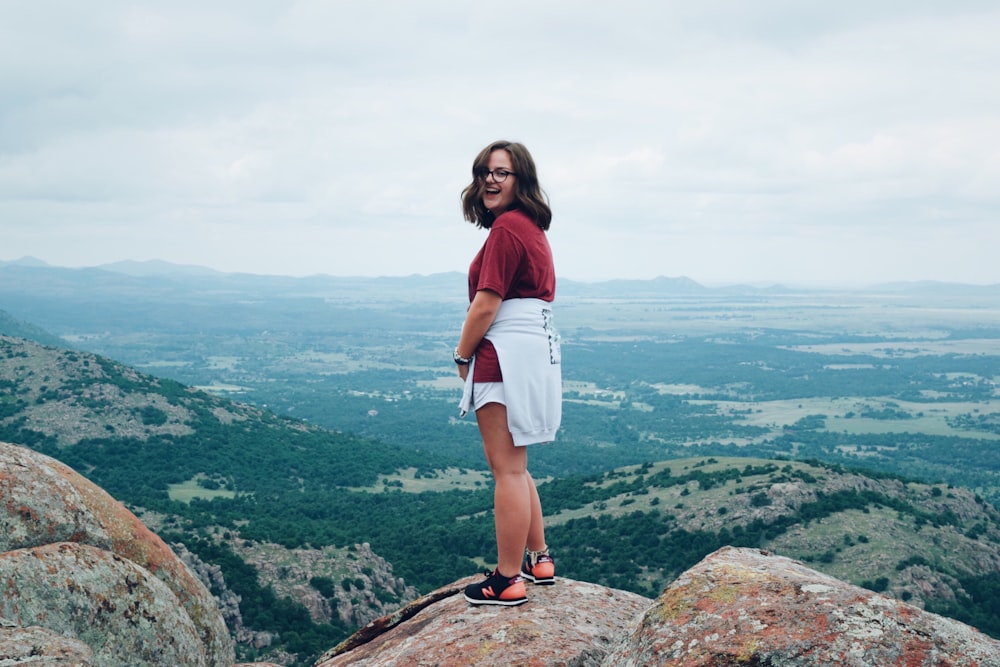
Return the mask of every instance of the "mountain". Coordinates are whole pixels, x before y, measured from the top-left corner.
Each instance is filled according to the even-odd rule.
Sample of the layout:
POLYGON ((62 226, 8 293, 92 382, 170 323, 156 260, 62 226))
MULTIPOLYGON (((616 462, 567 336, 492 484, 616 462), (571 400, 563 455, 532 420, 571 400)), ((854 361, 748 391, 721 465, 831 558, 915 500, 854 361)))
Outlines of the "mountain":
POLYGON ((15 318, 5 311, 0 310, 0 335, 23 338, 48 346, 65 347, 66 342, 42 328, 32 324, 15 318))
MULTIPOLYGON (((0 470, 17 470, 17 475, 0 474, 0 576, 5 582, 0 601, 4 613, 0 652, 9 664, 68 664, 97 667, 183 665, 233 666, 238 652, 241 667, 370 665, 467 665, 471 654, 479 666, 584 664, 617 667, 668 662, 681 667, 739 664, 809 667, 842 665, 843 656, 864 655, 865 664, 890 664, 902 657, 913 667, 939 666, 943 655, 956 667, 999 664, 1000 643, 970 627, 812 570, 799 562, 758 549, 720 548, 680 575, 656 600, 560 576, 557 586, 531 587, 528 605, 513 610, 472 608, 458 594, 478 577, 461 578, 376 619, 340 643, 331 623, 323 631, 284 600, 263 599, 250 608, 280 617, 288 636, 250 630, 237 605, 243 601, 229 591, 221 568, 207 565, 178 543, 172 548, 107 493, 53 458, 0 441, 0 470), (234 651, 234 635, 245 650, 234 651), (316 661, 317 650, 331 646, 316 661)), ((355 592, 371 581, 372 553, 363 553, 342 586, 355 592)), ((318 588, 327 604, 332 583, 312 579, 306 587, 318 588)), ((280 569, 304 569, 298 558, 280 569)))
MULTIPOLYGON (((421 469, 428 464, 446 467, 435 458, 288 420, 169 381, 151 377, 96 355, 43 345, 23 339, 0 335, 0 440, 30 447, 72 466, 113 493, 193 559, 220 568, 225 578, 212 588, 216 595, 243 598, 235 612, 244 642, 283 645, 283 633, 310 634, 316 643, 310 650, 321 650, 350 629, 371 620, 418 592, 393 573, 390 565, 366 544, 361 498, 350 508, 343 502, 333 509, 358 525, 339 529, 326 518, 326 541, 293 538, 297 528, 289 513, 309 524, 294 507, 303 495, 310 498, 342 487, 341 497, 355 495, 345 489, 375 484, 378 475, 392 472, 400 465, 421 469), (262 522, 252 529, 245 520, 254 515, 262 522), (255 507, 270 508, 257 515, 255 507)), ((443 558, 441 567, 451 569, 455 563, 443 558)))
POLYGON ((45 267, 50 267, 51 265, 37 258, 29 256, 25 256, 15 260, 6 261, 0 260, 0 267, 5 266, 45 267))
POLYGON ((913 281, 909 282, 899 282, 879 284, 871 287, 871 291, 878 291, 908 293, 915 293, 940 296, 960 296, 973 294, 994 295, 1000 294, 1000 284, 984 285, 974 285, 950 283, 937 281, 913 281))
MULTIPOLYGON (((463 469, 429 451, 406 450, 292 420, 143 373, 94 354, 0 336, 0 440, 31 447, 67 463, 121 499, 172 544, 182 544, 196 558, 219 569, 226 587, 243 599, 239 610, 256 636, 273 635, 276 648, 292 642, 325 623, 359 624, 376 612, 348 613, 344 604, 400 604, 416 590, 424 593, 480 568, 492 552, 491 491, 479 471, 463 469)), ((548 535, 562 575, 651 597, 707 554, 726 545, 766 549, 801 560, 836 577, 960 619, 996 636, 1000 631, 992 606, 1000 576, 1000 514, 968 489, 855 471, 818 462, 696 456, 648 463, 587 476, 538 480, 547 515, 548 535)))
POLYGON ((144 300, 182 297, 202 301, 207 297, 316 297, 323 298, 349 295, 353 298, 363 298, 368 294, 390 295, 397 293, 400 298, 433 299, 452 297, 465 298, 465 275, 457 273, 387 277, 363 277, 318 275, 299 277, 217 272, 203 267, 155 262, 121 262, 98 267, 80 268, 66 268, 28 263, 0 263, 0 305, 11 299, 19 301, 28 298, 57 299, 76 299, 99 302, 108 299, 134 298, 144 300))
MULTIPOLYGON (((16 295, 51 296, 72 294, 89 299, 134 293, 137 288, 147 292, 147 296, 206 293, 266 296, 306 296, 335 297, 351 294, 361 298, 366 295, 397 296, 413 299, 465 299, 466 275, 456 272, 421 275, 369 277, 319 274, 301 277, 244 273, 228 273, 202 266, 170 263, 161 260, 116 262, 93 267, 72 269, 49 265, 40 260, 28 257, 0 263, 0 306, 5 297, 16 295)), ((779 285, 734 284, 709 287, 683 276, 660 276, 650 279, 620 279, 600 281, 584 281, 559 277, 559 297, 612 298, 636 298, 644 296, 716 296, 818 293, 905 293, 909 295, 946 296, 1000 295, 1000 285, 976 285, 927 281, 899 282, 852 288, 834 287, 809 289, 779 285)))
POLYGON ((685 277, 670 277, 660 276, 650 280, 613 280, 598 282, 583 282, 563 278, 558 280, 557 289, 560 297, 608 297, 619 298, 624 296, 636 298, 651 295, 674 295, 685 296, 710 294, 713 290, 685 277))
POLYGON ((199 277, 209 277, 221 275, 221 272, 209 268, 196 265, 184 265, 167 262, 160 260, 140 261, 126 260, 97 266, 98 269, 139 277, 181 275, 199 277))

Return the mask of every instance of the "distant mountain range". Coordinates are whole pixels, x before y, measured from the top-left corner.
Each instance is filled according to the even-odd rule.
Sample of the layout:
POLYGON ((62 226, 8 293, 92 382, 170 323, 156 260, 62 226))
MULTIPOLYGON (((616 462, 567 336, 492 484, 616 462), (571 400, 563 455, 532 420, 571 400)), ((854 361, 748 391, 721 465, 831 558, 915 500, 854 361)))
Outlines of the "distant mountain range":
MULTIPOLYGON (((106 286, 113 283, 120 289, 129 284, 121 280, 122 275, 135 279, 131 286, 144 290, 153 289, 154 293, 191 286, 228 292, 251 292, 256 294, 313 295, 350 293, 355 295, 396 293, 407 298, 464 298, 465 275, 457 272, 422 275, 370 277, 320 274, 302 277, 243 273, 228 273, 197 265, 177 264, 159 260, 141 261, 123 261, 91 267, 75 269, 53 266, 32 256, 10 261, 0 261, 0 296, 9 289, 27 288, 37 292, 60 291, 73 287, 90 288, 106 286)), ((693 296, 827 292, 894 292, 932 296, 1000 294, 1000 285, 979 285, 930 281, 896 282, 853 288, 790 287, 777 284, 763 286, 744 284, 708 287, 686 277, 659 276, 651 279, 623 279, 589 282, 560 278, 558 282, 559 295, 564 297, 631 298, 646 296, 693 296)))

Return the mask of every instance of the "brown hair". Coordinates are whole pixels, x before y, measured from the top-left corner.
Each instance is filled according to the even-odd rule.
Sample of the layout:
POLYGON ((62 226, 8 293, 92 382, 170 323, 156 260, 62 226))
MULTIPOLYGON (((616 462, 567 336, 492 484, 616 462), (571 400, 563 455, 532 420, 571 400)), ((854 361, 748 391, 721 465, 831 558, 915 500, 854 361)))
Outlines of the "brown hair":
POLYGON ((552 215, 547 196, 540 186, 534 161, 526 147, 520 143, 505 141, 495 141, 481 151, 473 162, 472 169, 473 180, 462 192, 462 205, 465 219, 479 227, 490 229, 495 218, 494 214, 483 206, 482 199, 485 181, 480 175, 487 167, 491 153, 496 150, 506 150, 511 158, 513 171, 516 181, 516 186, 512 208, 521 210, 543 230, 549 230, 552 215))

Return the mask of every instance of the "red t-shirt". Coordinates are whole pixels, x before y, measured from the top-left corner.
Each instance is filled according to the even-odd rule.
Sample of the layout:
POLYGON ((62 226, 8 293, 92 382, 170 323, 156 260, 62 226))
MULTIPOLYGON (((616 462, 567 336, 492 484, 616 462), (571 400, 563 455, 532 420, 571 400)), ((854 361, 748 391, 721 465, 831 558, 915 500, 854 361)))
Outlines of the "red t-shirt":
MULTIPOLYGON (((552 302, 555 296, 555 273, 551 250, 545 232, 521 211, 513 210, 504 213, 495 219, 485 243, 472 262, 469 271, 469 297, 471 302, 477 291, 487 289, 501 295, 504 300, 514 298, 536 298, 552 302)), ((502 382, 502 376, 495 350, 489 340, 483 339, 475 353, 474 382, 502 382)))

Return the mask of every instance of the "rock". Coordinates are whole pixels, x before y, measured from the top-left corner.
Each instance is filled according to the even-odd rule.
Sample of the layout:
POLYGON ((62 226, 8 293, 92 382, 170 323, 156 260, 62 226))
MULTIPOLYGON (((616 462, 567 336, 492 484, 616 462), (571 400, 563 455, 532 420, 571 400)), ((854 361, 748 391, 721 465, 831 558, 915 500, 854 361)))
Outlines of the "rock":
MULTIPOLYGON (((240 596, 228 588, 220 566, 208 563, 202 560, 188 549, 186 545, 180 542, 169 545, 184 565, 213 593, 221 616, 226 626, 234 637, 247 636, 255 634, 244 626, 241 611, 239 607, 240 596)), ((255 643, 248 641, 248 646, 255 643)), ((260 644, 255 647, 260 649, 260 644)))
POLYGON ((578 667, 597 667, 614 641, 651 602, 647 597, 562 578, 555 586, 529 586, 529 603, 516 607, 473 607, 467 603, 461 593, 463 586, 481 580, 478 576, 461 580, 418 599, 397 612, 373 622, 318 660, 314 667, 425 665, 444 667, 475 664, 481 667, 519 665, 574 665, 578 667))
POLYGON ((643 667, 647 665, 669 665, 679 667, 705 667, 721 665, 769 665, 823 667, 902 665, 909 667, 976 667, 1000 665, 1000 643, 968 626, 811 570, 799 562, 758 550, 726 547, 708 556, 673 582, 610 652, 602 667, 643 667))
MULTIPOLYGON (((198 656, 187 656, 185 664, 232 666, 235 661, 233 642, 210 592, 184 565, 163 541, 148 529, 130 512, 101 489, 62 463, 31 450, 0 442, 0 553, 24 550, 53 557, 50 562, 70 568, 59 573, 66 584, 63 590, 76 586, 88 591, 93 567, 109 563, 115 557, 127 561, 145 573, 139 580, 157 595, 167 593, 188 618, 199 638, 198 656), (65 543, 89 546, 105 555, 99 557, 92 554, 78 561, 54 558, 52 550, 32 551, 50 545, 57 546, 65 543)), ((9 609, 28 600, 41 591, 13 590, 0 591, 0 605, 9 609)), ((52 627, 46 622, 31 623, 63 634, 63 628, 52 627)), ((90 637, 76 636, 93 647, 92 632, 90 637)), ((130 660, 129 665, 141 664, 130 660)))
POLYGON ((529 587, 530 602, 517 608, 470 607, 461 596, 461 587, 477 578, 467 578, 419 599, 394 614, 375 621, 320 658, 313 667, 413 665, 499 667, 511 665, 597 667, 719 667, 725 665, 801 667, 879 667, 890 664, 911 667, 1000 667, 1000 643, 968 626, 811 570, 799 562, 758 550, 727 547, 713 553, 678 578, 657 600, 562 578, 554 587, 529 587))
POLYGON ((76 639, 65 637, 44 628, 36 627, 0 627, 0 665, 28 665, 32 667, 94 667, 93 654, 88 645, 76 639))
POLYGON ((392 574, 392 565, 376 554, 368 543, 357 544, 349 549, 330 546, 317 549, 307 547, 291 549, 275 544, 244 540, 237 537, 230 542, 234 550, 246 563, 256 567, 261 584, 270 585, 278 597, 289 597, 303 605, 315 623, 340 622, 347 626, 360 627, 399 608, 400 600, 412 600, 418 596, 418 590, 392 574), (340 580, 340 585, 335 586, 329 598, 329 591, 320 592, 310 583, 314 576, 340 580))
POLYGON ((205 652, 196 628, 165 583, 134 563, 112 553, 81 544, 65 542, 32 548, 0 553, 0 580, 4 581, 5 589, 0 604, 0 616, 25 627, 39 626, 84 641, 93 651, 93 665, 206 665, 205 652))

